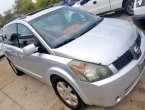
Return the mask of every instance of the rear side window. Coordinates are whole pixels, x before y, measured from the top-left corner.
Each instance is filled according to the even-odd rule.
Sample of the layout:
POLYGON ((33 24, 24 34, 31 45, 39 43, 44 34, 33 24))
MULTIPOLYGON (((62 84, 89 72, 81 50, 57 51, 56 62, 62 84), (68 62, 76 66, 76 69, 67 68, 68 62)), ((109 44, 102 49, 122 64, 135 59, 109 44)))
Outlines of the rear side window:
POLYGON ((19 47, 18 46, 18 39, 17 28, 16 24, 13 24, 6 26, 3 30, 2 32, 4 43, 7 44, 15 46, 19 47))

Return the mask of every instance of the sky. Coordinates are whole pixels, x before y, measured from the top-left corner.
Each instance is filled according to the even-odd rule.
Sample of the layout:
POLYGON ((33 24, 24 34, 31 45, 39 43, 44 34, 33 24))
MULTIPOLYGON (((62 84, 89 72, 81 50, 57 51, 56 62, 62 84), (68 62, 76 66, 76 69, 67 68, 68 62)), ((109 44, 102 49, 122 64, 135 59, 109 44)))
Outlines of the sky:
POLYGON ((3 12, 11 8, 14 4, 14 1, 16 0, 0 0, 0 14, 3 14, 3 12))
MULTIPOLYGON (((0 0, 0 15, 1 13, 3 16, 3 12, 9 9, 14 5, 15 1, 16 0, 0 0)), ((31 0, 34 2, 35 2, 35 0, 31 0)))

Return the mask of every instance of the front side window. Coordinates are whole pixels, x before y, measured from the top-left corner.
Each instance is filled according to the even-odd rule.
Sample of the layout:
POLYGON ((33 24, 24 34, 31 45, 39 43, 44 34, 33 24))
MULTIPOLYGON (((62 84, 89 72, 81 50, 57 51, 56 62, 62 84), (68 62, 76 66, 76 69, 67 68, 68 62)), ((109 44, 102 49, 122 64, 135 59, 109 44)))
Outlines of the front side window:
POLYGON ((30 44, 36 44, 34 45, 38 47, 38 52, 43 53, 48 53, 46 49, 45 48, 36 37, 29 28, 22 24, 18 24, 18 35, 19 47, 22 48, 30 44))
POLYGON ((98 17, 84 11, 78 9, 66 7, 62 7, 64 8, 59 9, 47 14, 41 16, 29 22, 30 24, 43 38, 52 48, 56 48, 62 45, 67 42, 80 36, 91 29, 93 25, 98 23, 103 19, 99 17, 98 17))
POLYGON ((16 24, 12 24, 7 26, 3 29, 2 33, 4 42, 6 44, 7 44, 15 46, 18 46, 18 40, 17 29, 16 24))
POLYGON ((28 45, 33 43, 34 44, 38 43, 37 42, 36 38, 32 32, 24 25, 22 24, 18 24, 18 34, 19 44, 20 48, 22 48, 28 45))

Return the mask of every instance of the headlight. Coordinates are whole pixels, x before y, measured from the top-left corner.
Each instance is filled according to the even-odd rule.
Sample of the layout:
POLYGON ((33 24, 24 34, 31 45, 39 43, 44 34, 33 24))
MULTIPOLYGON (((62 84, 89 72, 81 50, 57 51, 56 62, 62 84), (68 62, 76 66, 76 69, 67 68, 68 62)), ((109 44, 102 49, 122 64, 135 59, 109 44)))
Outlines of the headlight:
POLYGON ((137 0, 136 5, 138 7, 145 6, 145 0, 137 0))
POLYGON ((92 82, 101 80, 106 78, 112 75, 113 75, 113 74, 109 68, 105 66, 93 64, 85 62, 73 60, 74 61, 71 61, 68 65, 73 72, 81 81, 92 82))

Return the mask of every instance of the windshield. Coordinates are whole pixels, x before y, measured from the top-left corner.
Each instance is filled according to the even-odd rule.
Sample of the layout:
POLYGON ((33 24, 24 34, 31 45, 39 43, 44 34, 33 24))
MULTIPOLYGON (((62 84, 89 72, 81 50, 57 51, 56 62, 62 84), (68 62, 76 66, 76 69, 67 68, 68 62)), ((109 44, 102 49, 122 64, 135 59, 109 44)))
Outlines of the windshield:
POLYGON ((98 17, 87 12, 83 11, 79 9, 67 7, 63 7, 50 13, 48 13, 33 20, 29 22, 32 27, 39 33, 48 44, 50 46, 53 48, 55 48, 63 45, 77 38, 83 34, 88 31, 99 23, 102 19, 103 18, 98 17))

